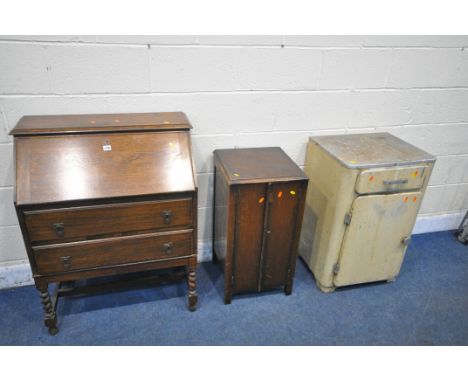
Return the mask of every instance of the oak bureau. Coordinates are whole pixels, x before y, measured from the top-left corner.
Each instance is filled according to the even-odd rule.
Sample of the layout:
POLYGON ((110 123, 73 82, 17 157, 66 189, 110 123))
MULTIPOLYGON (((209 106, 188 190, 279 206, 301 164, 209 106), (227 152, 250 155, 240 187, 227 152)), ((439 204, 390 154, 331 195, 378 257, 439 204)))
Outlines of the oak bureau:
MULTIPOLYGON (((57 334, 56 302, 58 296, 70 294, 78 288, 72 284, 79 280, 126 274, 161 281, 188 278, 188 305, 190 310, 195 310, 197 301, 195 282, 197 243, 197 191, 189 132, 191 125, 183 112, 160 113, 45 116, 24 116, 11 133, 14 137, 16 174, 15 205, 36 286, 40 293, 45 312, 45 322, 50 334, 57 334), (56 293, 50 296, 49 283, 57 283, 56 293), (160 274, 151 276, 146 272, 160 269, 160 274)), ((138 278, 124 277, 127 282, 138 283, 138 278)), ((104 284, 108 289, 115 287, 111 284, 104 284)), ((81 288, 88 292, 86 285, 81 288)))

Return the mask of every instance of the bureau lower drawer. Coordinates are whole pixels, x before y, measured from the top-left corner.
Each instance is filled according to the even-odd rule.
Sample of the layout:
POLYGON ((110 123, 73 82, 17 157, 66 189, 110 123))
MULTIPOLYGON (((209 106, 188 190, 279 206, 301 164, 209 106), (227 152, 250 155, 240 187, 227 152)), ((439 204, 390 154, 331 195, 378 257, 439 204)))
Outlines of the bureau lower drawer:
POLYGON ((131 263, 172 258, 192 255, 193 251, 192 245, 193 235, 193 230, 184 230, 179 232, 147 234, 114 238, 110 238, 63 244, 46 245, 33 247, 38 273, 43 275, 101 267, 131 263))
POLYGON ((53 210, 25 211, 24 216, 31 242, 58 241, 69 241, 73 239, 85 239, 93 236, 168 228, 188 226, 192 224, 192 198, 165 200, 129 203, 119 203, 103 205, 78 207, 53 210))

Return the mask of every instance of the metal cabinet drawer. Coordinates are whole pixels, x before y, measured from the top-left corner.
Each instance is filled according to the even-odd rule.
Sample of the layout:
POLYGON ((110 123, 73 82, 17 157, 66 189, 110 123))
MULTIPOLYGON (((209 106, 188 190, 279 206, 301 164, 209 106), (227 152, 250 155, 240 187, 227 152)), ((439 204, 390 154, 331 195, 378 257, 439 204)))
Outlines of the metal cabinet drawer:
POLYGON ((49 241, 62 242, 73 240, 80 240, 107 235, 140 231, 147 231, 157 229, 172 228, 188 226, 192 225, 192 198, 152 201, 145 202, 125 203, 80 207, 52 210, 28 211, 24 212, 26 224, 32 243, 49 241))
POLYGON ((188 230, 165 233, 156 233, 123 237, 102 239, 62 244, 53 244, 33 247, 33 252, 36 260, 38 272, 43 275, 96 268, 150 261, 168 259, 192 255, 193 230, 188 230))
POLYGON ((358 194, 388 193, 405 191, 410 190, 418 190, 423 186, 427 171, 426 172, 427 166, 423 165, 416 166, 406 166, 385 168, 367 169, 362 171, 358 177, 355 189, 358 194))

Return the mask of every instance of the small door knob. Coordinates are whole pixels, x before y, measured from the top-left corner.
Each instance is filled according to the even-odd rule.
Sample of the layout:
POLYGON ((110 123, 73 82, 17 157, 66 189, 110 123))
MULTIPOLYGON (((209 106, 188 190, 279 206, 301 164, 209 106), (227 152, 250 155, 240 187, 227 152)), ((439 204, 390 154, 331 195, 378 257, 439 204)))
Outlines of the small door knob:
POLYGON ((163 248, 166 254, 167 255, 171 255, 173 252, 173 244, 172 242, 168 242, 163 244, 163 248))
POLYGON ((408 246, 410 244, 411 240, 411 236, 407 236, 402 239, 402 244, 406 246, 408 246))
POLYGON ((164 223, 167 224, 171 224, 172 216, 172 211, 163 211, 162 214, 164 219, 164 223))
POLYGON ((52 227, 57 236, 62 237, 64 236, 64 223, 54 223, 53 222, 52 227))

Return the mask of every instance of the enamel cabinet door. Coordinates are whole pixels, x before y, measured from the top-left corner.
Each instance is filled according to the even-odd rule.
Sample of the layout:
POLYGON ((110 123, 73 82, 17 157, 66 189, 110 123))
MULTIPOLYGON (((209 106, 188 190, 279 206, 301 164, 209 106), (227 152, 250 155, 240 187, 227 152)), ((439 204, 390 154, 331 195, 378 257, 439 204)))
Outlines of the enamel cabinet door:
POLYGON ((339 260, 335 267, 334 286, 341 286, 383 280, 391 280, 398 275, 411 234, 416 216, 421 200, 422 192, 404 192, 406 193, 371 195, 358 197, 354 200, 351 213, 351 219, 345 233, 339 260))

